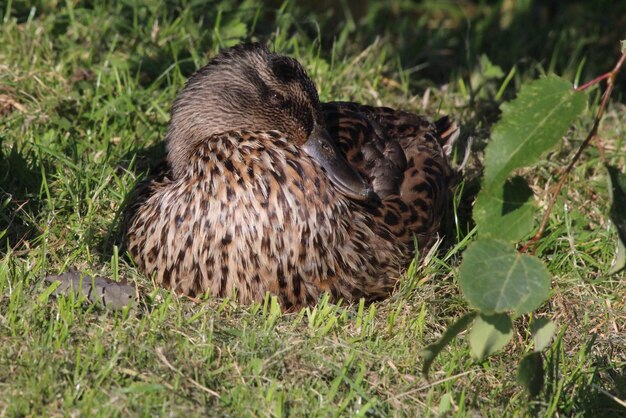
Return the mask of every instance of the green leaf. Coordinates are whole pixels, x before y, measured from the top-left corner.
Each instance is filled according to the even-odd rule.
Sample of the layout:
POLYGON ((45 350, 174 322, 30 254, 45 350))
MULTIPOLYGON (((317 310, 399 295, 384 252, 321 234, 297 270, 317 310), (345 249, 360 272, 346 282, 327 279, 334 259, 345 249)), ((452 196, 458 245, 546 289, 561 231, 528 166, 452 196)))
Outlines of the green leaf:
POLYGON ((517 242, 531 233, 534 225, 534 207, 530 202, 532 192, 525 181, 518 176, 506 181, 513 170, 533 164, 548 150, 560 140, 574 120, 585 108, 586 94, 576 93, 569 82, 555 76, 548 76, 524 86, 515 100, 502 105, 502 118, 495 126, 485 154, 485 172, 474 210, 474 217, 481 236, 517 242))
POLYGON ((548 318, 536 318, 531 325, 531 333, 534 339, 535 351, 539 352, 548 346, 555 331, 556 327, 553 321, 548 318))
POLYGON ((621 47, 621 51, 623 54, 626 50, 626 40, 622 40, 620 41, 621 47))
POLYGON ((223 40, 224 46, 233 46, 241 42, 241 40, 246 36, 247 32, 247 25, 240 21, 232 21, 226 26, 221 29, 221 39, 223 40))
POLYGON ((445 393, 441 398, 439 403, 438 412, 439 416, 441 416, 445 415, 450 412, 454 401, 453 395, 449 393, 445 393))
POLYGON ((517 380, 519 384, 525 387, 531 397, 537 396, 540 392, 544 383, 544 379, 543 360, 540 352, 531 352, 524 357, 520 363, 519 368, 518 366, 517 380))
POLYGON ((479 66, 480 64, 482 74, 485 79, 498 79, 504 77, 504 73, 500 66, 494 65, 490 60, 487 55, 484 54, 479 57, 479 66))
POLYGON ((622 173, 615 167, 607 164, 606 166, 609 176, 609 189, 611 192, 611 201, 610 217, 617 230, 618 240, 615 260, 609 274, 620 272, 626 268, 626 187, 626 174, 622 173))
POLYGON ((583 93, 574 91, 571 83, 556 76, 548 76, 525 85, 516 99, 501 106, 502 118, 495 126, 492 132, 491 139, 486 149, 483 188, 488 189, 502 185, 512 170, 534 164, 542 154, 551 148, 560 140, 577 116, 584 110, 587 96, 583 93))
POLYGON ((504 183, 503 187, 482 190, 478 196, 473 211, 474 219, 478 226, 481 235, 513 242, 517 242, 526 236, 533 230, 535 209, 529 201, 533 194, 527 183, 523 178, 517 176, 504 183))
POLYGON ((469 346, 475 359, 481 360, 504 347, 511 339, 513 335, 512 324, 511 318, 506 314, 484 315, 480 314, 477 318, 472 327, 469 337, 469 346))
POLYGON ((470 312, 461 317, 454 323, 448 327, 440 339, 436 342, 427 346, 427 347, 420 351, 420 355, 423 360, 422 373, 427 375, 432 364, 437 355, 460 333, 467 329, 476 316, 476 312, 470 312))
POLYGON ((483 314, 489 315, 511 311, 517 316, 530 312, 538 307, 548 298, 550 289, 550 275, 543 263, 536 257, 518 253, 512 245, 502 240, 488 239, 479 239, 468 246, 464 254, 459 273, 459 283, 468 302, 483 314))

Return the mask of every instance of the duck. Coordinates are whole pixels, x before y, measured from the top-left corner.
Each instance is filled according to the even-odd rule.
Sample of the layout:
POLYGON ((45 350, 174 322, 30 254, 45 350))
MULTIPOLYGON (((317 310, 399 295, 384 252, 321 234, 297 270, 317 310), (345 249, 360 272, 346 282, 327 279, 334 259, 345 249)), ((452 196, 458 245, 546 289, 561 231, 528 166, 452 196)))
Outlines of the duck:
POLYGON ((316 86, 296 59, 270 51, 264 44, 248 43, 225 49, 190 76, 174 102, 165 139, 166 157, 160 173, 147 180, 131 207, 125 241, 127 250, 138 270, 153 280, 156 285, 190 297, 205 295, 234 298, 241 303, 261 302, 268 294, 276 297, 283 308, 289 310, 314 305, 325 292, 334 301, 348 303, 379 300, 389 296, 416 253, 423 254, 436 239, 452 193, 455 173, 450 161, 450 151, 459 129, 449 116, 434 121, 410 112, 349 102, 320 102, 316 86))

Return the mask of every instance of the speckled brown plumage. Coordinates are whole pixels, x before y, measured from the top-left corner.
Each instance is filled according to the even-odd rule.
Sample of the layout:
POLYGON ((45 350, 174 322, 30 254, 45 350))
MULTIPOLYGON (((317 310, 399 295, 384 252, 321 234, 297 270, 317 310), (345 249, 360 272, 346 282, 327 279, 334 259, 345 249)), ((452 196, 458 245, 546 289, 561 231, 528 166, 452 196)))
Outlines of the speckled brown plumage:
POLYGON ((378 299, 388 295, 413 256, 413 235, 417 236, 420 250, 427 248, 438 229, 450 191, 452 171, 442 145, 454 138, 455 128, 446 118, 434 123, 411 113, 341 102, 320 104, 314 85, 296 60, 272 53, 255 43, 227 49, 191 77, 175 102, 167 138, 167 173, 151 181, 135 204, 127 235, 127 247, 138 267, 158 284, 189 296, 206 292, 219 297, 236 295, 241 302, 260 301, 267 292, 278 296, 285 309, 315 303, 322 292, 328 292, 336 300, 378 299))

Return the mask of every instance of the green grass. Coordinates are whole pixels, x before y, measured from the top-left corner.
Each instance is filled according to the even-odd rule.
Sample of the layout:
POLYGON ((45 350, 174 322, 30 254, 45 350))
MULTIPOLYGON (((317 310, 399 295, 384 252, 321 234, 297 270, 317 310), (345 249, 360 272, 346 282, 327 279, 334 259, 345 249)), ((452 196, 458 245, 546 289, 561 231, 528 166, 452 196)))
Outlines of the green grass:
MULTIPOLYGON (((462 145, 474 138, 470 169, 463 189, 471 196, 484 143, 497 116, 498 99, 510 99, 524 82, 550 71, 585 81, 609 69, 617 57, 619 35, 612 34, 625 10, 608 2, 575 2, 556 11, 531 0, 520 2, 372 2, 367 8, 348 0, 336 3, 322 1, 303 6, 273 2, 174 2, 66 2, 7 1, 0 5, 0 412, 1 416, 48 415, 124 416, 128 415, 333 416, 376 415, 468 415, 623 416, 624 410, 606 394, 626 400, 626 276, 607 276, 617 237, 608 220, 608 183, 597 151, 591 148, 575 170, 566 193, 560 198, 538 252, 554 276, 552 297, 538 313, 555 319, 560 333, 545 355, 546 385, 538 398, 530 400, 514 379, 518 359, 526 352, 527 317, 516 322, 516 338, 503 352, 480 364, 473 362, 462 335, 436 360, 429 380, 420 375, 419 350, 439 337, 448 324, 468 311, 454 279, 464 247, 470 239, 467 197, 458 199, 459 224, 449 226, 449 238, 421 266, 410 268, 392 298, 372 305, 336 306, 323 299, 316 307, 284 315, 272 300, 250 307, 214 298, 197 304, 155 287, 114 250, 118 214, 125 198, 160 153, 170 105, 186 77, 222 47, 244 40, 268 40, 277 50, 298 58, 311 73, 323 100, 344 99, 395 106, 435 116, 441 112, 455 115, 463 129, 462 145), (71 298, 48 299, 42 277, 71 267, 111 277, 119 274, 146 294, 137 309, 125 312, 104 311, 71 298), (512 77, 494 77, 482 54, 512 77)), ((542 205, 558 168, 570 159, 590 127, 597 98, 560 148, 527 176, 542 205)), ((600 134, 614 163, 625 164, 623 89, 618 87, 600 134)))

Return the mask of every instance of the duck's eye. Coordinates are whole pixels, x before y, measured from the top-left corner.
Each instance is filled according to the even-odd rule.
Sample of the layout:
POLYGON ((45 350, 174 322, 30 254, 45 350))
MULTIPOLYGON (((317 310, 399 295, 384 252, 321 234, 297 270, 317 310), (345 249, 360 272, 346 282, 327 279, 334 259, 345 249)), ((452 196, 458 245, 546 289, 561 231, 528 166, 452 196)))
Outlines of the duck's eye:
POLYGON ((284 99, 282 95, 276 92, 272 92, 269 97, 270 103, 273 105, 278 106, 283 104, 284 103, 284 99))
POLYGON ((333 151, 330 145, 325 141, 320 141, 321 148, 326 152, 326 153, 331 154, 333 151))

